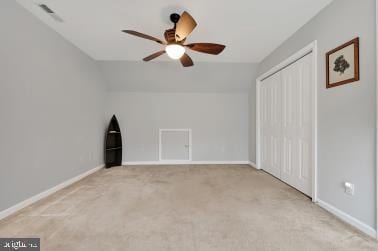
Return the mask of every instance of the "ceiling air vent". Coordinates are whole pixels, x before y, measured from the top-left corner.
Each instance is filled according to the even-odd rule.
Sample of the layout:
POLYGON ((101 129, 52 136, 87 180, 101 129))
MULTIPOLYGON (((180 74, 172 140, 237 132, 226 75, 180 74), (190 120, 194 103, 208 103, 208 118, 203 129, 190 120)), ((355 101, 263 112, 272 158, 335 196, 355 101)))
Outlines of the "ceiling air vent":
POLYGON ((45 12, 52 17, 55 21, 59 22, 63 22, 63 19, 59 16, 50 8, 46 5, 44 4, 38 4, 39 7, 45 12))
POLYGON ((48 6, 44 4, 41 4, 39 5, 40 7, 41 8, 46 12, 49 14, 54 14, 54 13, 48 6))

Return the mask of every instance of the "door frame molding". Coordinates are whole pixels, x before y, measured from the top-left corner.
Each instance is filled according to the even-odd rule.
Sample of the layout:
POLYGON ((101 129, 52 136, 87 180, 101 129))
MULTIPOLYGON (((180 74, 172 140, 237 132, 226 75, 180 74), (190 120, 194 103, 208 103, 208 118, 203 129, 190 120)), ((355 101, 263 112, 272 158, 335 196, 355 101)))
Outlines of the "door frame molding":
POLYGON ((180 163, 191 162, 192 160, 192 130, 190 129, 159 129, 159 162, 163 162, 168 163, 170 162, 175 163, 180 163), (189 156, 188 160, 167 160, 162 158, 162 133, 164 132, 188 132, 189 142, 189 156))
MULTIPOLYGON (((313 98, 312 108, 313 112, 313 123, 312 140, 313 150, 312 157, 313 161, 312 180, 312 201, 317 203, 318 199, 318 167, 317 158, 318 154, 317 150, 318 140, 317 134, 318 130, 318 116, 317 112, 318 106, 318 50, 317 39, 291 56, 272 68, 268 71, 256 79, 256 166, 257 169, 261 169, 261 156, 260 122, 260 103, 261 99, 260 94, 260 88, 263 80, 287 67, 305 56, 311 53, 313 54, 313 83, 314 83, 312 92, 313 98)), ((377 204, 377 210, 378 208, 378 202, 377 204)), ((377 223, 378 226, 378 220, 377 223)))

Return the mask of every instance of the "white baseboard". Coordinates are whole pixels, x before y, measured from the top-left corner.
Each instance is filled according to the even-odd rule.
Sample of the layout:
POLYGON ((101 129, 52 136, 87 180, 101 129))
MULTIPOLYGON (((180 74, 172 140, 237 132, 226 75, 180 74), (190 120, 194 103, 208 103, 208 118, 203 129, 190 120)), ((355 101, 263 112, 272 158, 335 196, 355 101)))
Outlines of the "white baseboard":
POLYGON ((254 162, 249 161, 248 165, 249 165, 254 168, 258 170, 260 170, 254 162))
POLYGON ((0 212, 0 220, 15 213, 20 210, 56 192, 82 179, 99 170, 104 167, 104 165, 100 165, 86 172, 72 178, 51 188, 31 197, 11 207, 0 212))
POLYGON ((335 207, 319 199, 318 199, 317 203, 318 205, 334 215, 349 224, 368 235, 376 239, 377 235, 377 233, 375 229, 355 218, 335 207))
POLYGON ((122 163, 122 165, 249 165, 249 161, 127 161, 122 163))

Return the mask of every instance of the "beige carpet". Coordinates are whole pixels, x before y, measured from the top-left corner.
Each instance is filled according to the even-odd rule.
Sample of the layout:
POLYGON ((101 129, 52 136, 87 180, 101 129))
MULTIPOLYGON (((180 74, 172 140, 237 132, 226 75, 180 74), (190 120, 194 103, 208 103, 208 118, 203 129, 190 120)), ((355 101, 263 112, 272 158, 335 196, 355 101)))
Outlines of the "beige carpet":
POLYGON ((310 201, 307 197, 263 172, 259 172, 248 166, 213 166, 147 166, 119 167, 100 171, 73 185, 23 210, 19 213, 0 222, 0 237, 41 237, 42 250, 134 250, 138 251, 179 250, 221 251, 242 250, 378 250, 378 242, 343 223, 310 201))

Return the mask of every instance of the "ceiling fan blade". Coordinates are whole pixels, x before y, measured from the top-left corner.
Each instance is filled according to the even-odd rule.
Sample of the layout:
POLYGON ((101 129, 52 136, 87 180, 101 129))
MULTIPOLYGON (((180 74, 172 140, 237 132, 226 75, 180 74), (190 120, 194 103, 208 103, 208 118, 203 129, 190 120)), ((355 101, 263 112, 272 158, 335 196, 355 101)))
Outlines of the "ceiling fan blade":
POLYGON ((139 37, 150 40, 154 41, 160 44, 166 44, 166 43, 159 39, 142 33, 136 31, 130 30, 124 30, 121 32, 125 32, 125 33, 133 35, 139 37))
POLYGON ((225 48, 226 47, 225 45, 210 43, 191 43, 193 44, 184 45, 187 47, 195 51, 196 51, 209 54, 217 55, 221 53, 225 48))
POLYGON ((165 52, 165 50, 164 50, 157 52, 150 55, 144 58, 143 60, 147 62, 160 56, 164 54, 165 52))
POLYGON ((176 29, 175 33, 176 39, 177 41, 181 41, 185 39, 194 29, 197 25, 196 21, 194 19, 188 12, 184 11, 181 16, 177 24, 176 25, 176 29))
POLYGON ((184 53, 184 54, 180 59, 181 62, 184 67, 189 67, 194 65, 192 59, 187 55, 189 54, 184 53))

